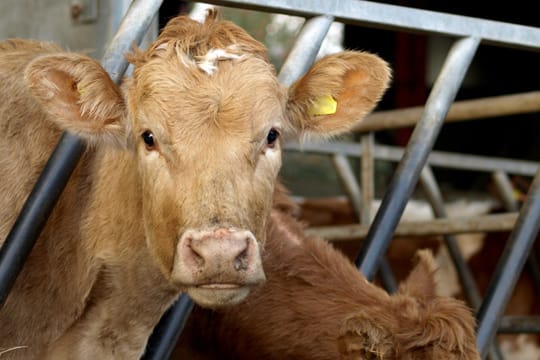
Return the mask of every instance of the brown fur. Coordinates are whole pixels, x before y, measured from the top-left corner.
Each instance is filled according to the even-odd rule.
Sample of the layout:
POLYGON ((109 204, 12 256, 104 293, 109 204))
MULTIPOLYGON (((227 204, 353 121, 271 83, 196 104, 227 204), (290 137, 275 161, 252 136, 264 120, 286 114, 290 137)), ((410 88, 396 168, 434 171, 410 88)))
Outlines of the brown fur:
POLYGON ((266 139, 271 128, 300 134, 314 120, 319 124, 308 132, 325 136, 353 127, 375 104, 387 87, 390 75, 386 63, 372 55, 352 52, 333 55, 322 61, 365 74, 362 88, 344 77, 349 72, 319 64, 317 73, 300 78, 298 90, 283 88, 277 81, 273 67, 265 60, 264 48, 232 23, 221 21, 212 12, 203 25, 183 17, 171 21, 153 47, 145 52, 135 51, 129 57, 135 66, 133 77, 125 80, 122 88, 115 85, 101 66, 85 55, 66 52, 51 44, 16 39, 0 42, 0 154, 0 240, 4 240, 63 129, 80 135, 89 145, 0 312, 0 351, 13 348, 1 358, 138 359, 152 329, 163 312, 182 291, 187 291, 198 303, 215 308, 239 302, 264 276, 258 256, 259 243, 264 245, 276 178, 281 162, 280 142, 268 146, 266 139), (191 245, 182 242, 188 232, 253 234, 246 238, 252 262, 238 270, 221 260, 224 251, 229 251, 220 235, 206 240, 212 250, 209 261, 199 261, 194 253, 189 264, 186 257, 191 245), (325 116, 309 117, 305 112, 305 101, 325 92, 325 83, 333 84, 330 93, 349 92, 367 93, 372 103, 344 101, 325 126, 325 116), (209 75, 194 65, 210 48, 228 46, 239 58, 216 60, 216 72, 209 75), (156 144, 148 147, 140 135, 151 130, 156 144), (234 284, 233 290, 206 289, 204 285, 234 284), (313 94, 311 82, 318 83, 313 94))
MULTIPOLYGON (((242 304, 217 311, 204 310, 196 307, 176 349, 173 359, 377 359, 454 360, 480 359, 475 342, 475 321, 470 310, 463 302, 456 299, 436 296, 434 279, 435 265, 430 251, 422 250, 417 253, 417 264, 396 294, 391 296, 366 280, 346 257, 329 243, 319 238, 304 236, 301 224, 280 211, 273 211, 263 262, 268 282, 252 292, 242 304)), ((279 196, 281 207, 284 199, 279 196)))

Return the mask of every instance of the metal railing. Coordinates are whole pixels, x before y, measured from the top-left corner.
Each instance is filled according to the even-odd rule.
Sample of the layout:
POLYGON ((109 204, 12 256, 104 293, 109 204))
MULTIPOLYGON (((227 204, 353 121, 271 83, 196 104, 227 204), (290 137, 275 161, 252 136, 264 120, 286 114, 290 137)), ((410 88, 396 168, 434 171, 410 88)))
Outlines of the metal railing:
MULTIPOLYGON (((369 226, 363 214, 367 212, 366 204, 373 198, 373 185, 369 184, 373 158, 386 156, 400 161, 373 222, 368 230, 355 264, 371 280, 383 261, 383 257, 398 226, 399 220, 418 180, 431 190, 431 204, 441 221, 445 216, 441 203, 442 199, 428 165, 451 163, 454 155, 432 152, 434 142, 444 122, 452 116, 452 103, 479 45, 484 43, 533 51, 540 50, 540 28, 358 0, 238 0, 234 1, 208 0, 212 4, 303 16, 309 18, 279 75, 279 80, 288 85, 301 75, 312 63, 331 23, 337 21, 369 27, 400 31, 451 36, 455 40, 431 92, 425 107, 414 109, 406 126, 414 123, 415 128, 408 146, 403 150, 375 145, 369 134, 362 135, 362 145, 346 144, 312 145, 304 144, 304 151, 325 149, 333 154, 337 165, 341 167, 345 155, 362 156, 362 188, 348 188, 356 202, 359 192, 362 199, 355 207, 361 211, 361 225, 369 226)), ((528 162, 517 162, 506 159, 488 159, 459 155, 459 160, 454 159, 454 168, 468 162, 470 168, 509 173, 525 173, 535 177, 525 203, 515 216, 510 239, 483 300, 472 289, 469 295, 470 302, 478 309, 478 333, 477 344, 483 358, 487 355, 500 323, 507 331, 512 321, 501 322, 503 312, 527 258, 540 224, 540 177, 535 164, 528 162)), ((46 220, 84 149, 84 144, 71 134, 65 133, 27 201, 17 221, 0 252, 0 307, 3 302, 46 220)), ((133 42, 139 42, 162 2, 150 0, 134 0, 102 61, 104 67, 115 82, 119 81, 127 66, 123 56, 133 42)), ((192 303, 183 296, 161 321, 149 343, 145 359, 162 359, 168 357, 191 309, 192 303)), ((470 283, 470 277, 457 251, 453 256, 463 282, 470 283)), ((377 130, 360 124, 358 131, 377 130)), ((449 237, 444 241, 452 249, 453 239, 449 237)), ((529 110, 538 111, 538 103, 529 110)), ((371 117, 383 116, 375 113, 371 117)))

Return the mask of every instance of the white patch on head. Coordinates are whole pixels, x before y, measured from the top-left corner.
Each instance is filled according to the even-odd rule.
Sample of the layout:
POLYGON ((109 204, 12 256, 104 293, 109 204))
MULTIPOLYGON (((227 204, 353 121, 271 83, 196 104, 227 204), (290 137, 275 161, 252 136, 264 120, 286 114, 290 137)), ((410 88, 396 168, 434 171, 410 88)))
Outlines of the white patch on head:
POLYGON ((196 58, 196 63, 199 68, 203 71, 209 75, 214 74, 217 69, 217 65, 219 61, 228 60, 233 60, 237 59, 241 57, 241 55, 230 53, 223 49, 211 49, 206 55, 202 56, 196 58))

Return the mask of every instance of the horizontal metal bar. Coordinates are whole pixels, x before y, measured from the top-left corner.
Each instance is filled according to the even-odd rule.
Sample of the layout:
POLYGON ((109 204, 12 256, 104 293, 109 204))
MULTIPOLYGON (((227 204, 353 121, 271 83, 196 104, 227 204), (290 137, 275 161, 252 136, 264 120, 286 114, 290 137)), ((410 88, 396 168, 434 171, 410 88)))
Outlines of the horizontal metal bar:
MULTIPOLYGON (((534 92, 521 93, 474 99, 457 101, 452 104, 445 119, 445 123, 463 121, 467 121, 512 115, 532 113, 540 111, 540 91, 532 91, 534 92)), ((353 128, 353 131, 365 132, 414 126, 417 122, 424 110, 424 106, 416 106, 407 108, 379 111, 367 115, 365 119, 353 128)))
MULTIPOLYGON (((505 158, 500 158, 449 152, 437 151, 433 150, 428 156, 427 163, 432 166, 439 167, 452 168, 461 170, 491 172, 498 171, 502 171, 511 174, 529 176, 533 177, 540 165, 536 162, 505 158)), ((295 142, 288 142, 284 145, 284 149, 288 151, 295 151, 325 154, 334 154, 338 153, 353 157, 359 157, 362 153, 362 148, 360 144, 351 142, 343 142, 335 141, 333 142, 307 142, 302 144, 295 142)), ((403 156, 404 148, 384 145, 375 144, 373 150, 373 155, 376 160, 399 162, 403 156)))
POLYGON ((506 316, 502 317, 497 333, 514 334, 527 333, 531 334, 533 333, 540 334, 540 316, 526 315, 528 316, 506 316))
POLYGON ((540 29, 535 27, 521 25, 432 11, 360 0, 274 0, 270 2, 266 0, 205 0, 206 3, 226 6, 287 14, 308 17, 319 15, 325 15, 334 17, 336 21, 364 26, 368 27, 443 35, 455 37, 472 37, 482 39, 483 42, 505 47, 514 47, 532 49, 536 51, 540 49, 540 29))
MULTIPOLYGON (((469 217, 463 217, 443 218, 419 221, 403 221, 399 223, 393 235, 394 237, 407 236, 423 236, 453 234, 468 233, 510 231, 514 228, 518 214, 513 212, 512 213, 494 214, 469 217)), ((322 226, 306 228, 306 233, 319 236, 332 241, 347 241, 360 238, 365 238, 369 229, 369 225, 353 224, 348 225, 322 226)))

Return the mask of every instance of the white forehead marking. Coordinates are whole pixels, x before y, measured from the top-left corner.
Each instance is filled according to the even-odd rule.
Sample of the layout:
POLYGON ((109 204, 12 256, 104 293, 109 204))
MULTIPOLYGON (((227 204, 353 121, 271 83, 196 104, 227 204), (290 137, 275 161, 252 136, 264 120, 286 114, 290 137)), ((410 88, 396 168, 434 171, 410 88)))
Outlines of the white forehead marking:
POLYGON ((209 75, 214 74, 217 69, 217 63, 222 60, 232 60, 240 58, 241 56, 236 54, 230 53, 223 49, 211 49, 207 54, 203 56, 197 57, 195 62, 199 68, 209 75))

